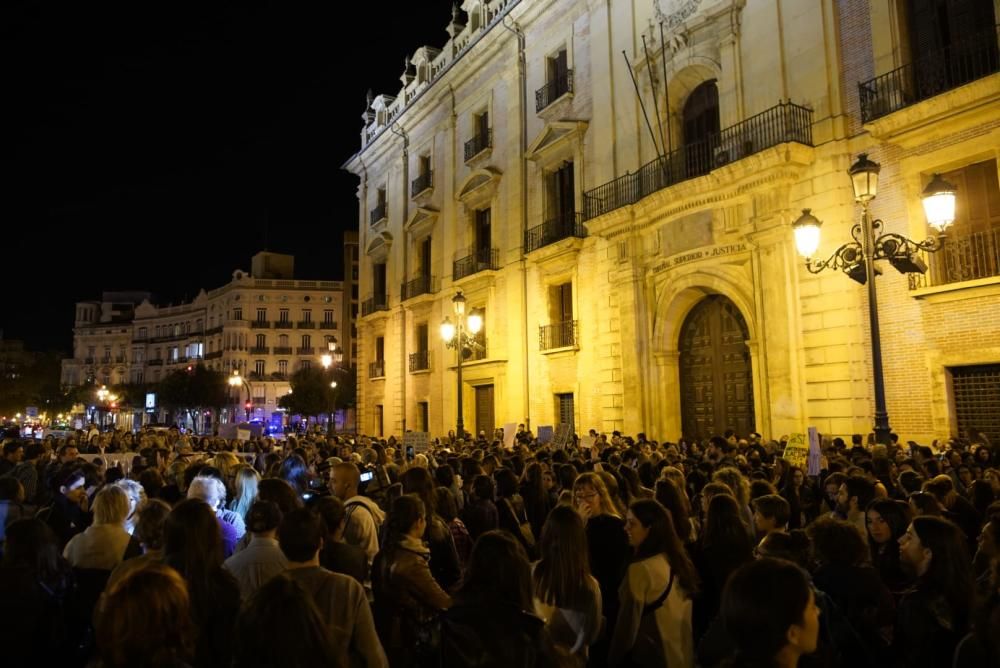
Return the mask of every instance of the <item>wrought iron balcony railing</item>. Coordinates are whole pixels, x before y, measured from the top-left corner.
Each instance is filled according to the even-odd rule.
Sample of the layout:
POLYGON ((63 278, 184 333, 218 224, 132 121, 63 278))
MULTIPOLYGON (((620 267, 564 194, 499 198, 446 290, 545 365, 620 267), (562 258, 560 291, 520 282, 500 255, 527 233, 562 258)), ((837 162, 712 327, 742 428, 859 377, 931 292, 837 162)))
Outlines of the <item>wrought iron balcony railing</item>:
POLYGON ((221 358, 224 352, 220 350, 216 351, 210 352, 205 355, 205 360, 209 360, 221 358))
POLYGON ((420 276, 409 281, 401 284, 401 297, 403 301, 425 294, 429 294, 433 292, 433 277, 427 275, 420 276))
POLYGON ((415 197, 425 191, 432 189, 433 185, 433 171, 430 170, 417 176, 411 183, 411 197, 415 197))
POLYGON ((163 365, 164 361, 162 358, 156 358, 148 360, 147 364, 150 366, 159 366, 163 365))
POLYGON ((314 355, 317 350, 313 347, 299 347, 295 350, 297 355, 314 355))
POLYGON ((387 218, 387 208, 386 203, 381 203, 370 211, 370 224, 373 225, 387 218))
POLYGON ((270 353, 270 348, 265 346, 266 347, 251 347, 248 353, 255 355, 266 355, 270 353))
POLYGON ((998 45, 998 25, 994 25, 946 47, 925 53, 914 61, 882 75, 858 84, 862 121, 867 123, 914 104, 1000 71, 1000 49, 998 45))
POLYGON ((633 204, 662 189, 708 173, 712 170, 779 144, 791 141, 812 147, 812 110, 789 102, 782 103, 705 139, 679 147, 662 158, 657 158, 642 166, 637 172, 624 175, 584 193, 584 220, 588 220, 625 206, 633 204))
POLYGON ((337 329, 337 323, 334 321, 324 321, 319 324, 319 329, 337 329))
POLYGON ((549 350, 558 348, 573 347, 578 346, 577 327, 578 320, 570 320, 539 326, 539 336, 540 350, 549 350))
POLYGON ((922 258, 929 268, 925 274, 913 273, 908 274, 910 289, 939 286, 985 278, 1000 276, 1000 230, 995 229, 986 231, 958 236, 948 236, 940 251, 932 254, 924 252, 922 258))
POLYGON ((370 296, 361 302, 361 313, 363 317, 379 311, 389 311, 387 295, 379 295, 377 296, 370 296))
POLYGON ((465 256, 455 260, 453 263, 453 280, 458 280, 467 276, 483 271, 499 269, 499 248, 485 248, 477 249, 473 247, 468 250, 465 256))
POLYGON ((317 323, 313 321, 301 321, 297 322, 297 329, 314 329, 317 327, 317 323))
POLYGON ((369 363, 369 378, 385 378, 385 361, 384 360, 376 360, 369 363))
POLYGON ((486 150, 492 147, 492 128, 487 128, 485 132, 481 132, 464 143, 464 158, 466 163, 486 150))
POLYGON ((424 350, 409 354, 409 371, 412 372, 429 370, 429 351, 424 350))
POLYGON ((536 91, 536 113, 541 111, 550 105, 565 94, 573 92, 573 70, 568 70, 551 81, 541 88, 536 91))
POLYGON ((255 320, 251 322, 251 329, 265 329, 270 328, 271 324, 270 321, 264 320, 255 320))
POLYGON ((566 212, 533 228, 525 230, 524 251, 528 253, 561 240, 572 237, 585 238, 586 230, 583 225, 581 213, 566 212))
POLYGON ((276 355, 292 355, 292 347, 286 346, 277 346, 273 348, 273 353, 276 355))

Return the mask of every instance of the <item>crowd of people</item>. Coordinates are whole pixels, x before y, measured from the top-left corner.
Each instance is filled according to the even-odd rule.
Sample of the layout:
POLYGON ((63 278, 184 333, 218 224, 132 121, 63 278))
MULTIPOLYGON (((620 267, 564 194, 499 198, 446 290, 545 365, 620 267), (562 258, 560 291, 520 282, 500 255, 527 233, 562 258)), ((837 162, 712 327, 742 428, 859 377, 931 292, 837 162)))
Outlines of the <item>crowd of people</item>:
POLYGON ((922 445, 822 438, 822 457, 811 474, 783 458, 784 442, 728 432, 701 442, 660 442, 613 432, 553 445, 520 426, 509 448, 502 434, 441 438, 419 453, 394 439, 313 434, 237 441, 167 432, 114 433, 4 442, 0 466, 0 664, 7 666, 333 666, 344 667, 505 666, 773 666, 963 668, 1000 665, 1000 453, 985 437, 922 445), (109 466, 104 453, 127 454, 128 467, 109 466))

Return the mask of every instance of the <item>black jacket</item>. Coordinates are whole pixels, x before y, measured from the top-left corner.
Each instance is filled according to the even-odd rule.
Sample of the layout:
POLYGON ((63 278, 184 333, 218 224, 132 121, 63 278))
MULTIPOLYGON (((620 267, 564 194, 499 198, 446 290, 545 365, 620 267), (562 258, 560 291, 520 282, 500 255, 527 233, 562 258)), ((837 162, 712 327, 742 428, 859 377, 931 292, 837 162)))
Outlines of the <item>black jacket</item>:
POLYGON ((918 581, 916 586, 904 595, 898 605, 893 645, 896 654, 907 668, 933 668, 941 666, 950 666, 957 646, 968 630, 966 616, 962 611, 953 610, 947 599, 924 581, 918 581))

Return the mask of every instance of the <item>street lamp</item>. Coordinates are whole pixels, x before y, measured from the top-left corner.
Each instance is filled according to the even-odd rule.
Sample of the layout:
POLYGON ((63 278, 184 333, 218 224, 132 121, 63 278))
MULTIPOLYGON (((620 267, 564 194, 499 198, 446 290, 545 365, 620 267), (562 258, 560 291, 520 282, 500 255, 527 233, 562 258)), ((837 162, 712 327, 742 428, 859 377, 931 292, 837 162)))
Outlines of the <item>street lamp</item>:
POLYGON ((252 395, 251 388, 247 380, 241 376, 238 369, 234 369, 227 382, 231 387, 236 388, 237 403, 237 407, 233 414, 234 424, 236 421, 236 415, 238 411, 239 392, 239 388, 242 384, 247 390, 247 400, 245 407, 246 418, 249 422, 250 417, 250 413, 252 406, 252 395))
POLYGON ((465 357, 471 355, 473 349, 479 345, 475 340, 475 336, 481 331, 483 324, 482 315, 474 311, 466 316, 466 299, 460 290, 452 299, 456 323, 453 324, 447 315, 440 327, 441 336, 447 347, 457 349, 457 416, 456 425, 458 438, 464 439, 462 363, 465 357))
MULTIPOLYGON (((339 365, 343 358, 343 349, 339 347, 338 342, 335 336, 326 336, 327 347, 327 351, 321 355, 320 360, 325 371, 329 371, 332 365, 339 365)), ((335 401, 328 415, 328 427, 327 432, 328 436, 334 434, 334 421, 336 408, 335 401)), ((330 387, 335 390, 337 386, 336 380, 331 380, 330 387)))
POLYGON ((806 208, 793 224, 797 249, 806 260, 806 270, 815 274, 829 268, 840 270, 856 281, 867 286, 875 398, 874 430, 877 443, 890 444, 890 428, 886 409, 875 279, 882 272, 873 264, 878 260, 886 260, 901 273, 924 273, 928 268, 917 252, 937 252, 943 247, 946 229, 954 220, 956 187, 936 174, 921 194, 928 223, 939 235, 917 242, 899 234, 883 231, 884 225, 881 220, 872 218, 869 212, 869 204, 877 195, 880 165, 868 159, 867 154, 861 154, 848 171, 856 200, 862 207, 861 221, 853 226, 851 233, 853 240, 842 245, 826 260, 813 261, 812 257, 819 247, 821 222, 806 208))

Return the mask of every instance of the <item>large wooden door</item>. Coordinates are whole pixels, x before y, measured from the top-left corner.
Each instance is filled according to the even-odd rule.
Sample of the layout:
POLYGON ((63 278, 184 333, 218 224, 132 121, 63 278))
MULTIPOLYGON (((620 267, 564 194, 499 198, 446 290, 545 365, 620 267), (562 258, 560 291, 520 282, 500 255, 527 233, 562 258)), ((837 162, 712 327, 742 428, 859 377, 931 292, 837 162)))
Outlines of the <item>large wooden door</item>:
POLYGON ((680 337, 680 368, 682 424, 683 437, 690 439, 702 439, 721 434, 727 429, 733 429, 742 437, 755 429, 751 364, 746 342, 748 333, 745 321, 736 306, 722 295, 714 295, 697 304, 684 321, 680 337))
POLYGON ((477 437, 480 432, 485 432, 487 439, 491 439, 494 432, 495 425, 494 404, 494 385, 475 386, 476 433, 477 437))

